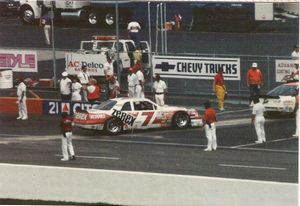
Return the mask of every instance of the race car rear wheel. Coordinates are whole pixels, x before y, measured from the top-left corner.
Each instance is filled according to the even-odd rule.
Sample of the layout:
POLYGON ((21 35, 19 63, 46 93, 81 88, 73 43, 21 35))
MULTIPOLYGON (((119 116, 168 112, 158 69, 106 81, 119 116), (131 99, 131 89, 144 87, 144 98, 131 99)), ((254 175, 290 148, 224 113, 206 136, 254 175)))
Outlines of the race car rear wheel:
POLYGON ((122 130, 122 122, 116 118, 112 118, 108 120, 107 121, 105 125, 105 129, 107 133, 111 135, 115 135, 121 132, 122 130))
POLYGON ((173 126, 179 129, 184 129, 188 127, 190 123, 190 119, 187 113, 183 112, 179 112, 175 114, 173 118, 173 126))

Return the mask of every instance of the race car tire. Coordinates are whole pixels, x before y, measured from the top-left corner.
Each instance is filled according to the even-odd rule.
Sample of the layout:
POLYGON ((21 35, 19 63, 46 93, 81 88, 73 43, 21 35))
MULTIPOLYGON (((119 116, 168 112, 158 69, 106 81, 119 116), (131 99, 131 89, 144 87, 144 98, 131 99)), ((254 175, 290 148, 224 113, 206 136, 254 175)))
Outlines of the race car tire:
POLYGON ((34 16, 35 16, 34 13, 33 9, 29 6, 25 6, 21 8, 20 11, 20 18, 23 24, 34 24, 35 21, 34 16))
POLYGON ((105 128, 106 132, 110 135, 115 135, 119 134, 122 130, 122 125, 123 125, 121 121, 116 118, 111 118, 106 121, 105 128))
POLYGON ((183 112, 178 112, 174 115, 173 120, 173 126, 178 129, 183 129, 187 128, 190 124, 190 119, 187 113, 183 112))

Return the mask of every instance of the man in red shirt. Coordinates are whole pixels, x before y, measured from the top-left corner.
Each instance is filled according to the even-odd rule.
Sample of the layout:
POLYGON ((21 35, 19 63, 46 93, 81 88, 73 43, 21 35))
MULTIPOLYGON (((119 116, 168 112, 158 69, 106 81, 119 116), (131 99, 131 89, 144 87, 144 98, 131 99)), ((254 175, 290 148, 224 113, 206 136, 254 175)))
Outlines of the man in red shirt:
POLYGON ((62 141, 62 149, 63 159, 62 157, 61 161, 67 161, 69 160, 68 151, 70 152, 70 160, 75 160, 75 156, 74 149, 72 143, 72 118, 68 117, 68 114, 65 112, 62 113, 62 118, 60 123, 61 129, 61 133, 63 134, 62 141))
POLYGON ((220 111, 223 111, 224 109, 224 103, 226 92, 227 94, 226 88, 224 83, 223 68, 220 68, 214 78, 213 86, 213 90, 216 94, 216 96, 218 100, 218 107, 220 111))
POLYGON ((261 70, 257 67, 257 63, 253 62, 255 63, 252 63, 252 67, 248 70, 247 75, 247 79, 246 77, 247 83, 247 85, 249 89, 250 93, 250 96, 249 103, 250 105, 252 101, 254 96, 256 96, 260 95, 260 89, 263 85, 263 76, 261 70))
POLYGON ((216 113, 215 111, 211 106, 210 102, 208 101, 204 103, 205 108, 205 112, 203 116, 204 126, 206 137, 208 141, 207 144, 207 148, 203 151, 209 151, 216 150, 217 148, 217 144, 216 127, 215 122, 217 121, 216 117, 216 113))

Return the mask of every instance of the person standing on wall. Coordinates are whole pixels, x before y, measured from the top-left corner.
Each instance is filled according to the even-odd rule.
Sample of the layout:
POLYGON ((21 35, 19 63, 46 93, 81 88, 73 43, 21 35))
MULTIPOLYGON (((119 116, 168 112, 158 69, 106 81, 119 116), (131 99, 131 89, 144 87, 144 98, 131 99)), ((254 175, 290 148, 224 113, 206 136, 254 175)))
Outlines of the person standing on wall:
POLYGON ((255 96, 259 96, 260 94, 260 89, 263 85, 263 76, 261 71, 258 67, 257 63, 253 62, 255 63, 252 63, 252 67, 248 70, 246 79, 248 88, 249 88, 250 94, 249 103, 250 105, 252 101, 255 96))
POLYGON ((129 73, 127 77, 128 87, 128 97, 134 97, 136 96, 135 92, 137 83, 138 80, 136 75, 133 71, 133 68, 130 67, 128 71, 129 73))
POLYGON ((127 31, 128 29, 129 38, 133 40, 135 44, 136 48, 137 46, 138 48, 140 39, 139 36, 139 32, 141 29, 141 28, 140 24, 136 21, 132 21, 128 24, 127 31))
POLYGON ((60 87, 61 100, 64 101, 70 101, 71 99, 71 94, 72 96, 71 92, 72 82, 68 77, 68 73, 66 71, 62 73, 62 78, 59 83, 60 87))
POLYGON ((62 136, 62 149, 63 159, 62 157, 61 161, 75 160, 75 155, 73 146, 72 141, 72 122, 73 124, 72 118, 68 117, 68 114, 65 112, 62 113, 62 118, 60 124, 62 136), (70 155, 70 159, 69 157, 68 152, 69 150, 70 155))
POLYGON ((213 85, 213 90, 215 93, 218 100, 218 107, 220 111, 223 111, 224 109, 224 102, 227 95, 227 91, 224 83, 223 68, 219 68, 218 73, 215 75, 213 85))
POLYGON ((205 112, 203 116, 203 120, 206 138, 207 138, 207 145, 206 149, 203 150, 205 151, 209 151, 216 150, 217 148, 217 141, 216 130, 216 126, 215 122, 217 121, 216 117, 216 113, 214 109, 211 107, 211 103, 208 101, 204 102, 205 112))
POLYGON ((257 135, 257 141, 254 142, 256 143, 261 143, 266 142, 265 131, 264 126, 265 120, 264 115, 265 109, 264 105, 260 102, 258 97, 254 97, 253 100, 254 104, 252 112, 251 121, 253 125, 254 123, 256 133, 257 135))
POLYGON ((43 27, 45 38, 45 43, 48 45, 52 44, 51 43, 50 37, 51 27, 51 18, 48 11, 46 11, 44 15, 41 17, 40 22, 40 26, 43 27))
POLYGON ((78 73, 77 77, 82 86, 82 99, 85 103, 86 102, 88 101, 87 96, 87 87, 89 83, 90 79, 90 76, 88 72, 87 71, 87 67, 84 65, 82 65, 81 70, 82 71, 78 73))
POLYGON ((18 80, 17 78, 17 101, 16 103, 18 104, 19 116, 18 115, 17 119, 26 120, 28 119, 27 107, 26 102, 26 88, 27 88, 24 82, 23 78, 19 78, 18 80))
POLYGON ((153 88, 155 92, 155 102, 160 106, 164 106, 165 102, 164 100, 165 94, 167 90, 167 86, 165 82, 166 81, 161 80, 160 75, 158 74, 156 74, 154 83, 153 84, 153 88))

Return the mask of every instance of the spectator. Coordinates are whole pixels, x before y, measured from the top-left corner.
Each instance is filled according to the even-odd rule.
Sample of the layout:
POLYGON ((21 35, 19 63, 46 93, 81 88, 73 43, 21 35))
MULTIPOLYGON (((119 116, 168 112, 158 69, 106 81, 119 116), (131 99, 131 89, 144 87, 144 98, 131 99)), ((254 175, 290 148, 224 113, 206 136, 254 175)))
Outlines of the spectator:
POLYGON ((106 99, 109 99, 110 95, 110 90, 109 85, 110 77, 113 76, 114 76, 114 68, 112 58, 109 54, 106 54, 106 57, 107 61, 104 65, 105 84, 106 99))
POLYGON ((60 86, 61 100, 66 101, 70 101, 71 99, 71 93, 72 81, 68 78, 68 74, 66 71, 62 73, 62 78, 59 83, 60 86))
POLYGON ((143 68, 141 67, 136 73, 137 79, 137 83, 135 93, 136 96, 134 97, 141 98, 145 98, 144 89, 144 83, 145 81, 143 71, 142 73, 143 68))
POLYGON ((227 93, 226 88, 224 83, 223 68, 219 68, 218 73, 215 75, 213 85, 213 90, 216 94, 216 96, 218 100, 218 107, 220 111, 223 111, 224 109, 224 103, 225 97, 227 93))
POLYGON ((72 118, 68 117, 68 113, 64 112, 62 114, 61 124, 60 122, 62 137, 62 149, 63 159, 62 157, 61 161, 68 161, 69 159, 68 151, 69 151, 71 158, 70 156, 70 160, 75 160, 75 155, 73 146, 72 141, 72 118))
POLYGON ((203 150, 205 151, 209 151, 216 150, 217 148, 217 144, 216 127, 215 122, 217 121, 216 117, 216 113, 214 109, 211 107, 211 103, 208 101, 204 103, 205 111, 205 112, 203 116, 204 125, 205 133, 207 140, 207 145, 206 149, 203 150))
POLYGON ((299 58, 299 46, 297 45, 295 45, 293 49, 293 52, 291 54, 292 59, 298 60, 299 58))
POLYGON ((256 143, 261 143, 266 142, 264 126, 265 121, 264 114, 265 109, 264 105, 260 102, 258 97, 254 97, 253 99, 254 105, 253 107, 251 121, 253 125, 254 123, 256 133, 257 135, 257 141, 254 142, 256 143))
POLYGON ((100 97, 100 88, 97 84, 97 80, 95 79, 91 79, 89 83, 89 86, 87 87, 88 95, 88 101, 92 103, 98 101, 100 97))
POLYGON ((87 96, 87 87, 90 80, 90 76, 88 72, 87 73, 87 68, 84 64, 81 69, 82 70, 77 76, 81 85, 82 85, 82 100, 86 102, 88 101, 87 96))
POLYGON ((299 64, 295 63, 297 64, 294 64, 294 68, 290 77, 290 78, 292 81, 297 80, 299 80, 299 64))
POLYGON ((182 21, 182 17, 177 11, 175 15, 175 21, 174 19, 175 23, 175 31, 179 31, 181 28, 182 21))
POLYGON ((119 83, 114 76, 111 76, 109 80, 110 95, 110 99, 118 97, 118 96, 120 92, 120 87, 119 83))
POLYGON ((153 88, 155 92, 155 99, 156 103, 160 106, 164 106, 165 103, 164 98, 165 94, 167 90, 167 86, 165 82, 166 81, 161 80, 160 75, 158 74, 156 74, 155 79, 155 81, 153 85, 153 88))
POLYGON ((137 46, 133 54, 134 60, 134 64, 137 64, 138 62, 141 63, 142 61, 142 51, 140 47, 141 46, 137 46))
POLYGON ((26 102, 26 86, 24 82, 23 78, 19 78, 18 80, 17 78, 17 101, 16 103, 18 104, 19 116, 18 115, 17 119, 26 120, 28 119, 27 107, 26 102))
POLYGON ((133 68, 129 68, 129 73, 127 77, 128 85, 128 97, 134 97, 136 96, 135 92, 137 83, 138 80, 136 75, 133 71, 133 68))
POLYGON ((246 77, 247 83, 247 85, 249 89, 250 93, 249 103, 250 105, 252 101, 254 96, 256 96, 260 95, 260 89, 263 85, 263 76, 261 70, 256 66, 258 66, 257 63, 252 63, 252 67, 250 68, 249 69, 247 73, 247 79, 246 77))
POLYGON ((129 38, 133 40, 135 44, 136 48, 139 44, 139 32, 141 29, 141 27, 139 23, 135 21, 133 21, 129 23, 127 29, 129 33, 129 38))
POLYGON ((45 37, 45 41, 47 45, 50 45, 51 43, 50 39, 51 25, 51 18, 49 14, 49 12, 47 12, 41 17, 40 22, 40 26, 43 27, 45 37))
POLYGON ((296 91, 296 95, 295 99, 296 98, 295 106, 296 114, 295 112, 296 123, 296 127, 295 134, 293 134, 294 137, 298 137, 299 135, 299 89, 298 87, 296 91))
POLYGON ((78 78, 76 77, 73 78, 72 89, 72 96, 71 100, 74 101, 82 101, 82 97, 81 94, 82 90, 82 86, 79 82, 78 78))

